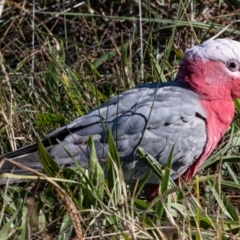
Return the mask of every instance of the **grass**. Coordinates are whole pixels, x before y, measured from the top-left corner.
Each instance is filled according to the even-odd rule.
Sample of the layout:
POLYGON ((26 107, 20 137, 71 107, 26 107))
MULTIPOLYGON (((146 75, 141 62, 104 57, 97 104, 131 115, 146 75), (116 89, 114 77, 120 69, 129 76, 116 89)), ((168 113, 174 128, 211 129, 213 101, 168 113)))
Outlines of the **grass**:
MULTIPOLYGON (((35 4, 37 11, 33 15, 31 2, 17 2, 5 1, 0 24, 1 43, 0 101, 1 125, 0 150, 2 154, 38 141, 40 159, 47 176, 34 171, 35 181, 22 182, 17 185, 7 185, 1 188, 0 197, 0 239, 94 239, 239 239, 240 220, 239 215, 239 135, 240 131, 239 118, 239 100, 235 100, 236 110, 234 122, 216 150, 200 168, 196 177, 187 183, 181 182, 178 187, 169 177, 169 169, 162 170, 151 156, 147 156, 142 149, 137 150, 149 167, 162 181, 158 197, 149 203, 141 194, 149 173, 135 185, 124 181, 117 151, 111 139, 106 167, 108 180, 104 179, 103 171, 96 158, 90 137, 89 143, 92 148, 91 160, 87 170, 78 165, 71 169, 62 169, 49 158, 38 139, 57 128, 84 114, 118 93, 142 83, 156 81, 162 82, 174 79, 183 50, 212 36, 222 29, 231 21, 238 19, 238 13, 231 4, 224 1, 202 3, 196 0, 192 8, 188 1, 167 4, 162 1, 142 1, 142 24, 138 22, 139 5, 137 1, 114 1, 108 2, 88 1, 83 4, 76 1, 70 2, 40 1, 35 4), (140 26, 142 30, 143 50, 140 46, 140 26), (34 32, 34 46, 31 44, 34 32), (143 79, 141 66, 143 66, 143 79)), ((239 39, 238 22, 220 36, 239 39)), ((22 179, 29 179, 33 176, 25 175, 22 179)), ((170 167, 171 161, 170 155, 168 162, 170 167)))

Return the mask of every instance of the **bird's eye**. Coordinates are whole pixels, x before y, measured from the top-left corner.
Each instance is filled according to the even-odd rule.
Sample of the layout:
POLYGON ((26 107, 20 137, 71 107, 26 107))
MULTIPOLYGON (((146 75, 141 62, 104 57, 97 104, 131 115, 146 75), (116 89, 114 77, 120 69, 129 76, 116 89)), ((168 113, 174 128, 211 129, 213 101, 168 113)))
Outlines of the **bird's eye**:
POLYGON ((226 65, 227 67, 230 71, 235 72, 240 70, 240 65, 238 61, 234 60, 229 60, 226 65))

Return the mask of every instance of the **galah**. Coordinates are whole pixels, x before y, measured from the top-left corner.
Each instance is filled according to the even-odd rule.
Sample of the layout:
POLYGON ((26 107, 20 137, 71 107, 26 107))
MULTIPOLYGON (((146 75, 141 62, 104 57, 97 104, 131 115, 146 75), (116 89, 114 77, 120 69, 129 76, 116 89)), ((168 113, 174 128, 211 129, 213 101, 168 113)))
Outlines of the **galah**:
MULTIPOLYGON (((143 148, 145 152, 153 156, 161 165, 165 165, 172 148, 173 154, 171 173, 172 180, 181 176, 186 180, 190 179, 197 171, 199 166, 205 161, 212 152, 229 127, 234 115, 234 105, 233 98, 240 98, 240 42, 228 39, 220 39, 214 40, 210 39, 199 45, 186 50, 175 80, 167 83, 154 83, 141 85, 112 98, 86 115, 76 119, 69 124, 47 135, 42 141, 50 156, 60 165, 69 166, 74 165, 69 153, 84 167, 88 166, 90 149, 87 143, 88 135, 92 136, 99 160, 106 159, 108 155, 108 146, 107 137, 110 129, 111 129, 119 154, 125 179, 141 179, 148 173, 148 168, 137 154, 136 151, 139 146, 143 148), (48 145, 51 141, 52 146, 48 145)), ((37 149, 36 145, 32 145, 0 157, 13 158, 25 165, 39 170, 41 166, 36 153, 37 149)), ((148 178, 148 184, 160 185, 160 180, 153 174, 148 178)), ((0 173, 11 171, 12 166, 5 164, 0 171, 0 173)), ((157 190, 153 188, 149 194, 153 196, 157 190)), ((15 168, 14 172, 18 174, 21 170, 15 168)))

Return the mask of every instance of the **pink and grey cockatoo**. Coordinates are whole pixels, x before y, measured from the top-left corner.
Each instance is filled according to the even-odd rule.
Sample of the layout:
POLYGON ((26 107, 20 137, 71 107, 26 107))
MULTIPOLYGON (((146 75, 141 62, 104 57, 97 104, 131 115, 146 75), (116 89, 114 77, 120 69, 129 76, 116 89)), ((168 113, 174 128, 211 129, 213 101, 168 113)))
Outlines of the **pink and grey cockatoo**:
MULTIPOLYGON (((149 169, 136 153, 138 146, 142 147, 146 152, 154 157, 161 165, 165 165, 171 150, 174 149, 171 176, 175 180, 181 175, 187 180, 191 178, 202 164, 212 152, 230 125, 234 114, 234 105, 233 98, 240 98, 240 42, 228 39, 211 39, 186 51, 175 80, 167 83, 154 83, 142 85, 126 91, 112 98, 107 102, 84 116, 77 118, 69 124, 49 134, 41 141, 48 149, 49 155, 58 163, 70 167, 73 163, 65 149, 83 166, 88 166, 90 148, 86 145, 89 134, 93 137, 98 158, 106 160, 108 153, 107 133, 111 129, 122 163, 123 172, 126 180, 130 177, 137 179, 143 178, 149 169), (50 141, 53 145, 49 146, 50 141)), ((37 169, 42 168, 36 153, 37 149, 36 145, 32 145, 0 157, 14 158, 27 166, 37 169)), ((160 181, 153 173, 147 181, 151 184, 159 184, 160 181)), ((7 164, 1 168, 0 173, 10 171, 11 167, 7 164)), ((15 168, 14 172, 22 172, 15 168)))

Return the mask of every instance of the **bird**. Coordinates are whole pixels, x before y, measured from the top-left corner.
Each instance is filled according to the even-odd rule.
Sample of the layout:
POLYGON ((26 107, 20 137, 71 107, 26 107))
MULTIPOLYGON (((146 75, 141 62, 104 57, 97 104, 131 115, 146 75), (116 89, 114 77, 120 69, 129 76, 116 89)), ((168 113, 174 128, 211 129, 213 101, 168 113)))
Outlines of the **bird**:
MULTIPOLYGON (((190 180, 196 173, 199 167, 212 153, 232 122, 234 115, 234 98, 240 98, 240 42, 226 38, 218 39, 209 39, 200 44, 186 50, 180 64, 179 69, 173 81, 161 83, 159 82, 143 84, 123 92, 111 98, 106 102, 83 116, 77 118, 68 124, 52 132, 43 138, 42 142, 52 159, 62 166, 69 167, 74 165, 73 157, 81 166, 88 167, 89 157, 91 150, 87 143, 89 135, 93 139, 99 161, 107 159, 108 155, 108 136, 111 131, 121 162, 124 177, 126 181, 142 179, 148 171, 148 167, 137 153, 138 146, 143 148, 146 154, 152 155, 161 166, 166 165, 170 152, 173 151, 170 175, 174 181, 181 177, 186 181, 190 180)), ((9 158, 35 169, 41 169, 41 164, 36 153, 38 145, 34 144, 18 150, 2 155, 0 159, 9 158)), ((155 197, 161 180, 152 173, 146 183, 155 187, 150 187, 149 195, 155 197)), ((0 173, 11 172, 12 166, 8 163, 2 166, 0 173)), ((15 167, 14 174, 23 171, 15 167)))

